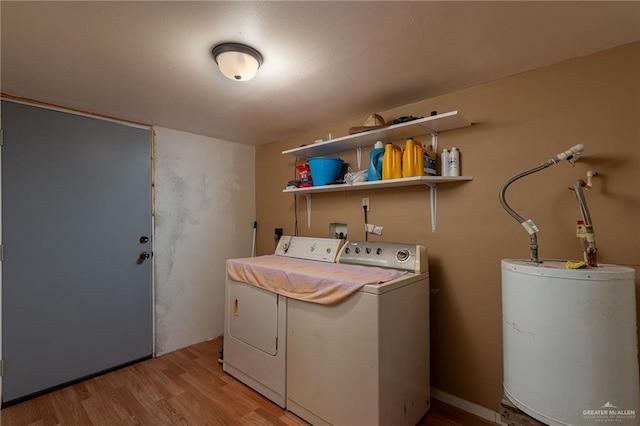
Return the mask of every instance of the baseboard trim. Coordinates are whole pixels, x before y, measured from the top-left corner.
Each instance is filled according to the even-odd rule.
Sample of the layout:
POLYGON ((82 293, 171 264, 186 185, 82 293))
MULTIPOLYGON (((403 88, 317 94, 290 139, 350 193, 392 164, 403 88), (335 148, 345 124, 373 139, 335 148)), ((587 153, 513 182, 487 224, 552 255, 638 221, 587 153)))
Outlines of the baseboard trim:
POLYGON ((506 426, 508 425, 500 420, 500 413, 491 410, 471 402, 445 392, 435 388, 431 387, 431 397, 432 397, 452 406, 482 418, 500 425, 506 426))

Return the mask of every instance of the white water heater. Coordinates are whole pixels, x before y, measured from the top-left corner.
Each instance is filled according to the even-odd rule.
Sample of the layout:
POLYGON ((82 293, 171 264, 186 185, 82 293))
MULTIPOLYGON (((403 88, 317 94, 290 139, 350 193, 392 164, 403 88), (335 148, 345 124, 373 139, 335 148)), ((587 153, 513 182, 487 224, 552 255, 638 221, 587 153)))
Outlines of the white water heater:
POLYGON ((635 285, 635 269, 608 264, 586 269, 565 269, 565 262, 547 261, 539 263, 524 260, 506 259, 502 261, 502 288, 504 367, 504 391, 509 400, 528 415, 549 425, 640 425, 640 404, 635 285))

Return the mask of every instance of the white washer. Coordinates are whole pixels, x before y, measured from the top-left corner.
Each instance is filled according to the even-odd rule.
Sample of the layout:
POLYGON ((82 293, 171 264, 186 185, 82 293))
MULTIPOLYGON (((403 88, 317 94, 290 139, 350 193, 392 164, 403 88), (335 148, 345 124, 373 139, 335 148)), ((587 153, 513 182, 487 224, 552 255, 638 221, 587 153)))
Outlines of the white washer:
MULTIPOLYGON (((249 386, 277 404, 284 408, 286 401, 286 321, 288 298, 253 285, 231 280, 227 275, 225 301, 223 370, 249 386)), ((279 256, 307 259, 314 262, 335 262, 339 250, 343 244, 344 240, 285 236, 281 238, 275 253, 279 256)))
POLYGON ((322 305, 289 299, 287 307, 287 409, 315 425, 415 425, 430 407, 429 334, 429 285, 426 249, 420 246, 388 243, 350 242, 345 245, 338 262, 403 269, 413 272, 381 285, 366 285, 348 299, 335 305, 322 305))

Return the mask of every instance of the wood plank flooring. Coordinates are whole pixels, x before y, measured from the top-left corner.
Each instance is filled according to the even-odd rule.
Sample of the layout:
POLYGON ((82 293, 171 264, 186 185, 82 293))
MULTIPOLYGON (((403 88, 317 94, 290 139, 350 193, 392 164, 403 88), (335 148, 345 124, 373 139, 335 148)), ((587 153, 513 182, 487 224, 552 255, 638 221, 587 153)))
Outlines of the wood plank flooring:
MULTIPOLYGON (((194 426, 217 425, 307 425, 305 421, 279 407, 222 371, 222 366, 217 362, 223 339, 219 338, 133 365, 75 384, 4 409, 0 413, 0 425, 5 426, 99 426, 139 425, 148 426, 173 425, 194 426)), ((418 424, 434 426, 483 426, 495 424, 455 408, 436 400, 432 400, 432 408, 418 424)))

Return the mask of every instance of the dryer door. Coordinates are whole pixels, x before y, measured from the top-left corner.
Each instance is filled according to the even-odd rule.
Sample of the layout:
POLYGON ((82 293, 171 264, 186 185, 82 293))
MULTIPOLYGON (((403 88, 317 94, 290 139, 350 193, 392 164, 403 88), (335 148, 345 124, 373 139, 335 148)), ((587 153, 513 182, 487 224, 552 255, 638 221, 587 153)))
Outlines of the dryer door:
POLYGON ((228 329, 231 336, 236 339, 254 347, 270 355, 276 355, 277 351, 278 311, 278 294, 248 284, 231 281, 229 283, 228 329))

